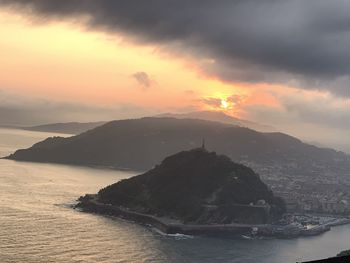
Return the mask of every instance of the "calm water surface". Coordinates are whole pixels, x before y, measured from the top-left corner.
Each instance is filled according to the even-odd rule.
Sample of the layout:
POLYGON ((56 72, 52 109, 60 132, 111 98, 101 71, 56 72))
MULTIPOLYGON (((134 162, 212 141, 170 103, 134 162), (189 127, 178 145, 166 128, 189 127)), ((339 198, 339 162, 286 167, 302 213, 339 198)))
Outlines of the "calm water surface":
MULTIPOLYGON (((102 187, 117 181, 134 175, 136 173, 60 165, 19 162, 0 160, 0 263, 15 262, 42 263, 51 262, 104 262, 108 263, 123 262, 242 262, 251 263, 255 262, 270 263, 284 262, 289 263, 333 256, 341 250, 350 248, 350 226, 343 226, 334 228, 329 232, 317 237, 303 238, 288 240, 256 240, 205 238, 201 237, 187 238, 163 236, 152 230, 122 220, 82 213, 69 208, 81 194, 93 193, 102 187)), ((19 148, 27 147, 51 134, 5 129, 0 129, 0 157, 8 154, 19 148)))

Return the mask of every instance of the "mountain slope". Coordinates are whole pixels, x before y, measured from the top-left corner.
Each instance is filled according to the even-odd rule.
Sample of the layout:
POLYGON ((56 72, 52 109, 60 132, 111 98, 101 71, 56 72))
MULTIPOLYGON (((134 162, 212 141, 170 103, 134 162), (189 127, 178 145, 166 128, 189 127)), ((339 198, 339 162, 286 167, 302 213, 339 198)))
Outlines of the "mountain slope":
POLYGON ((113 121, 84 133, 68 138, 49 138, 25 150, 19 150, 7 158, 17 160, 87 165, 99 165, 140 170, 146 170, 151 168, 167 156, 180 151, 191 149, 200 145, 203 137, 206 139, 207 148, 226 155, 233 160, 247 165, 251 167, 265 178, 276 176, 283 178, 294 177, 311 178, 326 177, 333 178, 348 175, 350 170, 350 158, 346 154, 329 149, 324 149, 306 144, 295 138, 281 133, 261 133, 245 128, 214 122, 200 120, 165 118, 144 118, 140 119, 113 121))

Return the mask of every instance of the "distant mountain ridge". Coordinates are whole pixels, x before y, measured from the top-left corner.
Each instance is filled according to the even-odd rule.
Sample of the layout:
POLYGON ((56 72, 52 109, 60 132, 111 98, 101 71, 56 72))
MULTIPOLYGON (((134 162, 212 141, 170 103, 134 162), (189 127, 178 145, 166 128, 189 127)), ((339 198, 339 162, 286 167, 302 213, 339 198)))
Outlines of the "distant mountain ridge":
POLYGON ((26 127, 22 127, 22 129, 27 130, 33 131, 48 132, 58 133, 69 134, 79 134, 86 131, 97 127, 102 125, 106 123, 106 121, 101 121, 99 122, 90 122, 86 123, 78 122, 56 123, 40 125, 36 126, 26 127))
POLYGON ((257 123, 250 121, 237 118, 228 115, 220 111, 194 111, 196 112, 182 113, 166 113, 155 116, 156 117, 168 117, 180 119, 197 119, 220 122, 227 124, 235 125, 252 129, 257 131, 264 132, 274 132, 277 130, 276 129, 270 126, 257 123))
POLYGON ((325 149, 306 144, 295 138, 282 133, 261 133, 250 129, 217 122, 191 119, 161 118, 147 118, 113 121, 78 135, 67 138, 56 137, 50 138, 36 144, 31 148, 17 151, 7 158, 16 160, 86 165, 111 166, 121 168, 128 168, 136 170, 149 170, 167 156, 184 150, 188 150, 199 146, 204 137, 208 149, 226 155, 234 161, 245 164, 252 168, 265 178, 272 175, 286 178, 298 176, 323 177, 345 176, 349 174, 350 168, 350 157, 344 153, 329 149, 325 149))
MULTIPOLYGON (((158 117, 162 118, 167 117, 181 119, 198 119, 218 122, 245 127, 255 130, 263 132, 272 132, 276 131, 273 127, 265 125, 260 124, 253 122, 232 117, 222 112, 206 111, 195 111, 197 112, 183 113, 184 114, 168 113, 160 114, 152 117, 158 117)), ((27 130, 33 131, 48 132, 68 134, 79 134, 107 123, 107 121, 101 121, 97 122, 78 122, 56 123, 40 125, 28 127, 22 127, 22 129, 27 130)))

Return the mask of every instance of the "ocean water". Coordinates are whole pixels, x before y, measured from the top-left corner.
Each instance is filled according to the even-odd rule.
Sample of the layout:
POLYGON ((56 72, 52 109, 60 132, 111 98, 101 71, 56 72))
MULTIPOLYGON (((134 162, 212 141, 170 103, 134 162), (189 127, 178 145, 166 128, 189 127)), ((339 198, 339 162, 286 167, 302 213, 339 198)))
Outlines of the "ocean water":
MULTIPOLYGON (((102 187, 122 179, 135 175, 135 172, 129 172, 61 165, 19 162, 0 159, 0 263, 19 262, 37 263, 58 262, 104 262, 109 263, 126 262, 233 262, 292 263, 298 261, 309 260, 333 256, 343 249, 350 249, 350 226, 339 226, 320 236, 285 240, 274 239, 266 240, 249 240, 241 238, 226 238, 188 237, 179 235, 165 236, 152 229, 118 219, 80 212, 70 208, 79 196, 88 193, 94 193, 102 187)), ((6 129, 0 129, 0 156, 6 155, 18 148, 26 147, 52 134, 6 129)))

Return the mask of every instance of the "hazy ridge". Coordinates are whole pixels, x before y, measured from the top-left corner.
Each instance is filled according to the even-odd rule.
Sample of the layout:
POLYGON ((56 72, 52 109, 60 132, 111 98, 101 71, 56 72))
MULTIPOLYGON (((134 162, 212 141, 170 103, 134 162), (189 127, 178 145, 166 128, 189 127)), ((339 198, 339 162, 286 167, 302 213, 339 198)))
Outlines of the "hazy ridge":
POLYGON ((140 170, 146 170, 151 168, 167 156, 177 152, 194 148, 199 146, 205 137, 208 149, 226 155, 234 161, 247 164, 264 176, 273 173, 278 173, 284 176, 299 174, 306 176, 320 176, 339 175, 344 176, 348 174, 350 169, 350 157, 343 153, 331 149, 319 148, 305 143, 291 136, 281 133, 262 133, 246 128, 208 121, 188 119, 160 118, 143 118, 137 119, 114 121, 76 136, 65 138, 56 137, 47 139, 26 150, 19 150, 7 158, 16 160, 87 165, 99 165, 140 170))

